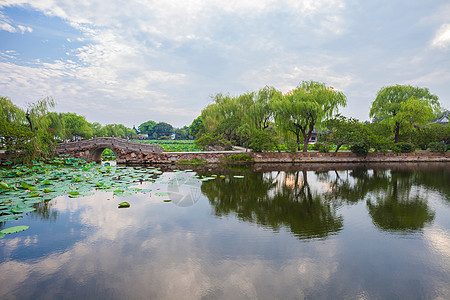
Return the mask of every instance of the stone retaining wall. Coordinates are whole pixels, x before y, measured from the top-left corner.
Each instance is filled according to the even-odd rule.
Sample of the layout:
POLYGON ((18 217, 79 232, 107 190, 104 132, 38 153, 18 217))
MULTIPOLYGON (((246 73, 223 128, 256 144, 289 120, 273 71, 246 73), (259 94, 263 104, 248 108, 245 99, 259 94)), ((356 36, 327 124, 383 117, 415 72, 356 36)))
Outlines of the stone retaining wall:
MULTIPOLYGON (((318 153, 314 152, 308 153, 256 153, 250 152, 245 154, 250 155, 255 163, 359 163, 382 162, 450 162, 450 152, 446 153, 402 153, 398 154, 390 153, 371 153, 365 157, 360 157, 353 153, 348 152, 334 153, 318 153)), ((204 160, 208 163, 220 163, 224 158, 234 154, 227 152, 210 152, 206 153, 198 152, 191 152, 187 153, 179 152, 173 153, 165 152, 163 153, 150 153, 128 154, 117 160, 118 164, 170 164, 182 161, 189 161, 193 159, 199 159, 204 160)), ((244 153, 233 153, 236 154, 242 154, 244 153)))

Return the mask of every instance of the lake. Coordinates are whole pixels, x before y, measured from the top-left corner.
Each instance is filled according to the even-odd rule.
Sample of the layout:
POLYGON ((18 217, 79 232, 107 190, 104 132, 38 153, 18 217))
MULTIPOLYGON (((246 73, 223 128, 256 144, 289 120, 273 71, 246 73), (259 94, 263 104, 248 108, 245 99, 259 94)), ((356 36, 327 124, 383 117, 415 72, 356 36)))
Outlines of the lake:
POLYGON ((37 205, 37 210, 26 214, 21 220, 4 222, 2 228, 17 225, 29 225, 30 229, 0 238, 0 299, 332 299, 450 299, 450 165, 445 163, 416 164, 330 165, 267 165, 228 168, 213 166, 196 167, 163 168, 155 181, 136 182, 135 187, 149 191, 120 198, 111 191, 98 191, 85 197, 71 198, 65 195, 37 205), (122 200, 130 203, 130 208, 117 208, 122 200))

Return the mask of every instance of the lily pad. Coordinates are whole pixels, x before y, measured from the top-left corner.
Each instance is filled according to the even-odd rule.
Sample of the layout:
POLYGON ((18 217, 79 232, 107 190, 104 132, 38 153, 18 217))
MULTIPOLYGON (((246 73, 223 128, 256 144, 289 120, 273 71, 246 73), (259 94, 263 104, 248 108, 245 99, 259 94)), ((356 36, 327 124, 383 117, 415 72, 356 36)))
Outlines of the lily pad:
POLYGON ((29 226, 23 225, 19 226, 16 226, 4 229, 0 231, 0 233, 7 234, 15 233, 18 232, 23 231, 29 228, 29 226))
POLYGON ((168 196, 171 194, 168 192, 159 192, 154 194, 157 196, 168 196))
POLYGON ((121 208, 126 208, 130 207, 130 204, 127 202, 122 202, 118 204, 118 207, 121 208))
POLYGON ((12 187, 9 187, 9 185, 3 182, 0 182, 0 188, 5 189, 9 189, 12 187))
POLYGON ((3 222, 16 220, 24 216, 20 215, 3 215, 1 216, 0 217, 0 222, 3 222))
POLYGON ((11 212, 16 213, 24 213, 33 211, 37 210, 35 208, 27 206, 15 206, 11 208, 11 212))

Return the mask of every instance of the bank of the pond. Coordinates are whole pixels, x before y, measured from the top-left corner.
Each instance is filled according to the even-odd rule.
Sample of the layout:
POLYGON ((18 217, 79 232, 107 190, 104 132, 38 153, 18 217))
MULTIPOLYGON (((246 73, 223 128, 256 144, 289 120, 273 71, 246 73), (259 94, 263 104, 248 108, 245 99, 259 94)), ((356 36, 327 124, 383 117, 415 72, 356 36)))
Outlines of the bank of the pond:
POLYGON ((251 157, 251 161, 255 163, 367 163, 412 162, 450 162, 450 153, 401 153, 397 154, 393 153, 370 153, 366 156, 362 157, 350 152, 326 153, 309 152, 305 153, 258 153, 252 152, 244 153, 220 152, 165 152, 163 153, 141 153, 123 160, 118 160, 118 163, 131 164, 170 164, 196 162, 212 163, 214 164, 232 162, 230 157, 238 155, 247 155, 251 157))
MULTIPOLYGON (((158 153, 154 152, 150 153, 142 152, 122 151, 121 156, 115 158, 118 164, 136 165, 149 164, 176 164, 183 163, 187 164, 196 163, 218 164, 223 163, 233 162, 232 158, 237 156, 246 155, 251 157, 251 162, 256 163, 298 163, 302 164, 307 163, 380 163, 403 162, 450 162, 450 152, 444 153, 415 152, 413 153, 370 153, 366 156, 359 156, 350 152, 325 153, 311 152, 304 153, 270 152, 259 153, 255 152, 221 151, 201 152, 166 152, 158 153)), ((89 151, 70 152, 69 156, 89 160, 89 151)), ((5 154, 0 152, 0 161, 7 161, 8 159, 5 154)))

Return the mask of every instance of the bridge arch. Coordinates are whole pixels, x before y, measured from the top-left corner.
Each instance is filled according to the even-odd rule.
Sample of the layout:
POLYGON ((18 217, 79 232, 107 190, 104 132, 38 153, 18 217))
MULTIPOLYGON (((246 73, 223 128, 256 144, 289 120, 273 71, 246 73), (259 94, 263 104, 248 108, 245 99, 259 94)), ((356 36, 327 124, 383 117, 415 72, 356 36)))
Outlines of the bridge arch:
POLYGON ((117 150, 118 149, 116 149, 110 145, 99 145, 90 149, 89 154, 88 161, 93 161, 97 163, 101 163, 101 156, 104 150, 108 148, 109 149, 113 152, 117 161, 119 158, 119 154, 117 150))

